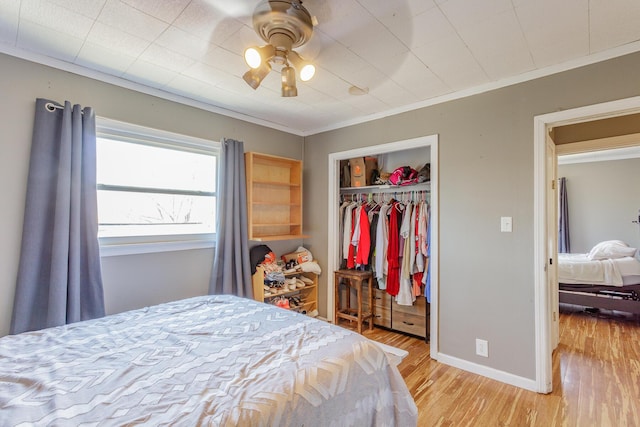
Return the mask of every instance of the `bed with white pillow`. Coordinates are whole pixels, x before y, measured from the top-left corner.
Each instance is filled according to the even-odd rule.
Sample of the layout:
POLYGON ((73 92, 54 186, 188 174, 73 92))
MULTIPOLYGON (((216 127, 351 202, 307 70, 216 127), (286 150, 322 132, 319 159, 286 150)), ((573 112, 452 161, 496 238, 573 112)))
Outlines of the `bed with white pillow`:
POLYGON ((640 262, 637 257, 637 250, 618 240, 602 241, 594 246, 588 254, 558 254, 558 278, 560 291, 559 298, 560 302, 596 308, 621 311, 640 314, 640 262))

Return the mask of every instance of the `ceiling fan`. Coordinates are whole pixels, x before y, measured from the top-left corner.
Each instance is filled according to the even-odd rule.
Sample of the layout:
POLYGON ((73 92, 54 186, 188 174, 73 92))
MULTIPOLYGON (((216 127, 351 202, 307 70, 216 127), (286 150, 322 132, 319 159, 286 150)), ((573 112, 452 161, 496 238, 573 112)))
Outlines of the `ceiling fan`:
POLYGON ((255 90, 259 87, 262 81, 269 73, 274 65, 280 68, 283 97, 297 97, 296 76, 296 70, 301 81, 308 81, 315 75, 315 66, 301 57, 293 48, 300 47, 309 41, 313 33, 313 27, 317 24, 316 20, 302 4, 302 0, 262 0, 255 8, 252 18, 254 30, 267 44, 260 46, 253 46, 246 49, 244 53, 245 60, 250 69, 243 75, 243 79, 255 90))

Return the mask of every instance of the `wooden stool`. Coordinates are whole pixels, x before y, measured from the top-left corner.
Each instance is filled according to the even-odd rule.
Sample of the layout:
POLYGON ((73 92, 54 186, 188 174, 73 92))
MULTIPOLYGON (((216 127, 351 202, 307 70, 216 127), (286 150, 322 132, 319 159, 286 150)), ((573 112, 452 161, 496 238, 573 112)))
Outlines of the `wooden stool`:
POLYGON ((369 320, 369 330, 373 330, 374 308, 373 302, 372 271, 363 271, 342 269, 334 272, 335 302, 335 309, 334 322, 337 326, 340 318, 357 322, 357 327, 358 333, 362 334, 362 325, 364 321, 369 320), (368 286, 368 305, 369 311, 363 313, 362 306, 362 285, 366 279, 368 286), (340 296, 339 289, 340 279, 342 278, 346 286, 346 307, 341 309, 340 306, 340 296), (350 288, 355 289, 357 297, 357 305, 355 309, 350 307, 350 288))

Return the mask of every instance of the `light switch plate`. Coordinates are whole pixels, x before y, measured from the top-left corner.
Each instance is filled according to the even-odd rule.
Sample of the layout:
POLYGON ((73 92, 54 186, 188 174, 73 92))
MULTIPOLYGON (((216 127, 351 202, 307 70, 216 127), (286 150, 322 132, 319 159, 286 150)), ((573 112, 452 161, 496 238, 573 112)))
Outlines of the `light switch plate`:
POLYGON ((512 232, 512 217, 501 217, 501 232, 512 232))

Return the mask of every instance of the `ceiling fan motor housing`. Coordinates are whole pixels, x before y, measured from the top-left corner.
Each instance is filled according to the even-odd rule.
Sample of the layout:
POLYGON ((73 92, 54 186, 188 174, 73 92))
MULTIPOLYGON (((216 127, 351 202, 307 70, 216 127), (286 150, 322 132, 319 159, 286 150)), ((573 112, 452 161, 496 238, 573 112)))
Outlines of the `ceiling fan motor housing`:
POLYGON ((279 50, 287 50, 303 45, 310 40, 313 32, 313 22, 310 14, 300 0, 264 0, 257 5, 253 15, 253 25, 255 30, 263 40, 272 45, 279 50))

